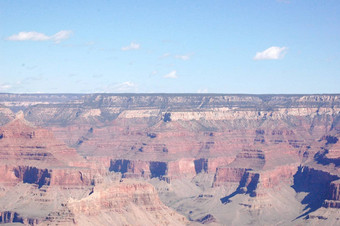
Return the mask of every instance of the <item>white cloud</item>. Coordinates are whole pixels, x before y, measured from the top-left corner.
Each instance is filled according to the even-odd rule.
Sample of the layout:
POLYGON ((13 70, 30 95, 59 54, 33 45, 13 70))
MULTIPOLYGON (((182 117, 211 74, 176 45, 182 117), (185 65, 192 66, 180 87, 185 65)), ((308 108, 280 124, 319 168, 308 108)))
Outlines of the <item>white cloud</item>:
POLYGON ((170 78, 174 79, 178 78, 177 73, 177 71, 175 70, 173 71, 172 71, 169 73, 165 75, 164 74, 164 78, 170 78))
POLYGON ((120 92, 125 92, 134 90, 138 87, 137 86, 135 83, 128 81, 124 82, 118 84, 114 86, 115 90, 119 91, 120 92))
POLYGON ((72 31, 65 30, 61 30, 63 31, 58 32, 49 38, 57 43, 58 43, 65 39, 68 39, 72 33, 72 31))
POLYGON ((44 41, 49 40, 49 37, 42 33, 40 33, 32 31, 33 32, 20 32, 17 34, 11 36, 7 38, 7 40, 14 41, 24 41, 28 40, 37 41, 44 41))
POLYGON ((281 47, 273 46, 261 52, 257 52, 254 58, 252 59, 257 60, 266 60, 270 59, 275 60, 283 58, 286 53, 287 48, 285 47, 281 47))
POLYGON ((11 88, 12 88, 12 86, 8 84, 4 84, 0 83, 0 91, 5 91, 11 88))
POLYGON ((94 92, 99 92, 99 93, 103 92, 104 93, 120 93, 137 92, 138 88, 138 86, 137 84, 130 81, 126 81, 126 82, 110 84, 99 87, 94 90, 94 92))
POLYGON ((140 44, 132 42, 131 41, 130 45, 126 46, 121 48, 121 50, 125 51, 132 50, 136 50, 140 48, 140 44))
POLYGON ((61 42, 61 41, 66 39, 69 38, 72 33, 72 31, 64 30, 62 30, 53 35, 49 36, 48 36, 45 34, 33 31, 27 32, 20 32, 11 36, 8 37, 7 40, 14 41, 47 41, 51 40, 57 43, 61 42))
POLYGON ((204 88, 206 89, 199 89, 198 88, 197 93, 208 93, 208 89, 204 88))

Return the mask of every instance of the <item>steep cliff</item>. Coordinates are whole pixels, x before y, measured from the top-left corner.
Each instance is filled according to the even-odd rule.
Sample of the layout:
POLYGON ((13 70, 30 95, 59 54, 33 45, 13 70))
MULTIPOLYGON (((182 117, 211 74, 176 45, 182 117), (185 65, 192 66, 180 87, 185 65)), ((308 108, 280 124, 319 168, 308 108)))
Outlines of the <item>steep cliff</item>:
MULTIPOLYGON (((113 197, 111 191, 120 188, 120 183, 114 184, 112 188, 105 187, 105 183, 112 182, 112 178, 120 177, 124 180, 144 180, 154 184, 162 201, 192 221, 221 224, 225 222, 243 224, 249 223, 262 224, 278 222, 299 224, 319 222, 321 214, 327 215, 325 222, 338 222, 336 215, 339 211, 340 143, 340 95, 235 95, 213 94, 120 94, 48 95, 0 94, 0 182, 3 189, 0 193, 0 198, 8 197, 9 188, 29 184, 39 190, 49 188, 48 196, 56 189, 72 190, 72 194, 81 193, 71 202, 66 201, 71 196, 63 195, 62 208, 49 208, 49 212, 32 218, 29 214, 15 211, 15 207, 1 208, 3 219, 21 222, 49 220, 53 222, 83 224, 86 220, 104 224, 104 219, 121 216, 121 224, 132 224, 128 216, 116 210, 112 205, 127 203, 127 212, 136 211, 149 220, 148 223, 157 224, 156 218, 162 223, 184 222, 167 210, 164 219, 137 199, 113 197), (90 204, 99 208, 97 212, 85 212, 90 204), (109 204, 103 204, 100 195, 114 201, 109 204), (279 217, 280 211, 286 213, 287 217, 279 217)), ((156 201, 152 205, 160 205, 157 196, 152 196, 156 201)), ((139 193, 140 189, 135 189, 131 194, 139 193)), ((154 189, 149 185, 145 185, 147 189, 154 189)))
POLYGON ((75 223, 81 225, 133 225, 137 224, 142 225, 184 225, 188 223, 187 219, 164 205, 159 199, 156 190, 152 185, 147 183, 124 180, 124 182, 120 182, 113 184, 105 184, 95 187, 93 193, 89 196, 80 200, 70 200, 67 205, 67 206, 74 215, 75 223))

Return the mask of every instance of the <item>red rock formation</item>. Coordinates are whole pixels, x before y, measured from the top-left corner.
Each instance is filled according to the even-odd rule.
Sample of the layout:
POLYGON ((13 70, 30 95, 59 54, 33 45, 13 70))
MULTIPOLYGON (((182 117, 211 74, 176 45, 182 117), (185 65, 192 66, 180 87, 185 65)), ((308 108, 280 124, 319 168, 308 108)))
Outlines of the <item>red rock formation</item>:
POLYGON ((124 180, 124 182, 112 184, 113 185, 104 185, 95 187, 93 193, 89 196, 80 200, 70 200, 67 205, 67 206, 71 211, 75 219, 75 223, 83 225, 85 219, 95 219, 99 216, 114 217, 115 221, 110 223, 115 225, 130 224, 134 224, 137 222, 141 224, 179 225, 187 223, 187 221, 185 217, 178 214, 164 205, 159 199, 155 188, 151 185, 146 183, 124 180))
POLYGON ((62 166, 68 165, 69 162, 76 161, 82 161, 82 158, 77 154, 75 150, 68 147, 63 143, 56 140, 51 132, 45 129, 40 128, 36 128, 31 125, 23 118, 18 118, 13 121, 0 128, 0 163, 5 164, 26 165, 43 167, 62 166))
POLYGON ((200 173, 214 173, 219 166, 224 165, 231 162, 233 158, 227 157, 220 157, 218 158, 201 159, 185 158, 181 158, 177 160, 169 161, 159 161, 137 160, 121 159, 111 160, 109 170, 122 173, 123 177, 128 178, 150 178, 157 177, 162 178, 175 179, 187 177, 191 178, 200 173))
POLYGON ((180 159, 176 161, 170 161, 168 164, 168 169, 167 176, 172 179, 178 178, 182 178, 187 177, 192 178, 195 174, 196 176, 195 168, 194 159, 187 158, 185 159, 180 159))
POLYGON ((90 169, 69 168, 69 169, 63 168, 65 169, 54 169, 51 173, 50 185, 69 186, 87 186, 94 185, 95 183, 94 176, 96 172, 90 169))
POLYGON ((246 168, 242 168, 226 167, 221 167, 217 168, 215 176, 213 185, 214 187, 217 186, 226 185, 231 182, 232 183, 239 183, 247 170, 246 168))
POLYGON ((207 172, 210 173, 215 173, 219 167, 228 165, 236 158, 233 156, 222 156, 220 157, 212 157, 208 158, 208 167, 207 172))
MULTIPOLYGON (((173 180, 185 180, 195 183, 192 190, 201 189, 207 191, 214 176, 212 191, 227 190, 238 185, 239 189, 249 194, 237 198, 245 197, 260 202, 275 196, 265 197, 268 190, 279 192, 282 184, 292 193, 291 184, 296 193, 308 194, 305 203, 314 196, 319 198, 316 202, 306 203, 307 208, 318 206, 323 202, 325 207, 339 207, 339 154, 340 100, 339 95, 271 95, 139 95, 69 95, 41 96, 44 100, 53 99, 49 102, 42 102, 34 96, 0 94, 0 102, 4 106, 0 110, 0 143, 0 184, 5 187, 0 197, 5 197, 8 190, 6 186, 19 186, 22 182, 33 184, 39 191, 45 187, 63 190, 79 189, 84 196, 75 198, 67 205, 58 203, 58 207, 49 213, 48 221, 64 223, 75 222, 84 223, 83 219, 90 219, 99 224, 104 223, 90 213, 90 206, 97 210, 96 214, 108 219, 122 213, 116 210, 123 205, 132 206, 130 210, 152 212, 152 217, 159 209, 152 209, 149 205, 160 205, 149 200, 153 195, 144 194, 141 190, 149 191, 148 186, 134 185, 139 188, 132 189, 119 185, 101 190, 98 183, 110 181, 117 175, 111 172, 122 172, 124 178, 159 178, 168 182, 169 188, 160 182, 161 190, 171 190, 171 184, 173 180), (24 109, 27 121, 21 116, 6 125, 15 116, 9 107, 24 109), (94 186, 98 188, 94 193, 88 194, 86 190, 94 186), (18 98, 24 98, 26 103, 19 103, 18 98), (30 124, 38 125, 43 127, 35 127, 30 124)), ((205 213, 198 216, 206 216, 218 222, 223 214, 211 213, 213 218, 205 213)), ((259 219, 266 215, 260 212, 251 214, 259 219)), ((187 204, 183 202, 178 210, 187 211, 187 204)), ((7 210, 11 212, 3 219, 12 219, 15 211, 7 210)), ((194 202, 194 212, 201 203, 194 202)), ((180 193, 172 190, 168 195, 180 193)), ((128 222, 125 217, 121 224, 128 222)), ((164 222, 170 222, 168 218, 164 222)))
POLYGON ((0 183, 6 185, 12 186, 16 184, 20 181, 20 177, 19 179, 15 174, 12 166, 4 165, 0 165, 0 183))
POLYGON ((266 188, 273 188, 280 185, 282 183, 292 185, 293 181, 293 177, 295 174, 297 170, 297 165, 282 165, 284 166, 279 166, 275 168, 272 170, 261 171, 260 173, 260 177, 259 182, 261 187, 266 188))
POLYGON ((77 185, 83 185, 87 186, 93 184, 93 177, 94 172, 98 172, 97 166, 92 166, 77 154, 76 150, 68 147, 63 143, 55 139, 52 133, 46 129, 34 127, 19 115, 15 120, 0 128, 0 173, 2 182, 13 185, 19 182, 38 184, 40 187, 44 185, 60 185, 64 186, 77 185))

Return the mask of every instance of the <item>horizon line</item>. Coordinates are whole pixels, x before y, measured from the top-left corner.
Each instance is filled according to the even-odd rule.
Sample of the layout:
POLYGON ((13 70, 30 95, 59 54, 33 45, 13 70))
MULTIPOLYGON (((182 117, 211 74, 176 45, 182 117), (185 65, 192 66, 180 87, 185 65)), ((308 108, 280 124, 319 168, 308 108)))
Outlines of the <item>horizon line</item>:
POLYGON ((340 93, 257 93, 259 94, 253 93, 212 93, 214 92, 208 93, 161 93, 163 92, 155 93, 124 93, 113 93, 115 92, 109 93, 105 92, 105 93, 98 92, 86 93, 74 93, 68 92, 62 93, 64 92, 58 93, 43 93, 45 92, 38 93, 34 92, 20 93, 7 93, 5 92, 1 93, 0 91, 0 95, 217 95, 234 95, 255 96, 260 96, 264 95, 269 96, 294 96, 315 95, 340 95, 340 93))

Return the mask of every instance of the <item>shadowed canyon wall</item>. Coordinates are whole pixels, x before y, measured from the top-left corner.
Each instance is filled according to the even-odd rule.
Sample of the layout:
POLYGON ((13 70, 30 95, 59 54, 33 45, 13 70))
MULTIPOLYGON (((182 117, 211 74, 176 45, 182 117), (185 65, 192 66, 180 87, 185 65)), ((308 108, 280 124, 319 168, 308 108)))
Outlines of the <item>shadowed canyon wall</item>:
POLYGON ((147 214, 150 224, 156 224, 158 214, 165 214, 160 221, 166 224, 186 224, 187 220, 182 215, 192 221, 222 224, 228 215, 220 213, 224 208, 234 208, 234 200, 242 199, 237 208, 251 208, 253 212, 248 216, 257 224, 266 223, 265 206, 278 205, 273 196, 288 193, 301 206, 290 215, 300 223, 306 223, 313 219, 317 220, 321 210, 328 211, 325 218, 335 220, 329 214, 340 209, 339 187, 340 169, 340 95, 233 95, 211 94, 55 94, 0 94, 0 222, 16 222, 33 225, 42 222, 81 224, 87 220, 106 225, 101 219, 112 219, 120 214, 119 223, 130 224, 128 212, 120 213, 114 205, 128 205, 129 211, 147 214), (27 189, 47 198, 41 203, 27 193, 25 199, 39 204, 34 214, 27 213, 23 201, 14 199, 13 204, 7 204, 8 198, 23 189, 27 189), (212 203, 220 208, 215 210, 195 209, 203 198, 208 206, 212 203), (91 214, 89 208, 92 204, 99 208, 96 213, 91 214), (111 191, 119 188, 123 198, 114 195, 111 191), (196 198, 189 192, 180 193, 190 188, 190 192, 200 191, 196 198), (60 193, 60 201, 53 201, 54 192, 60 193), (162 201, 180 213, 176 213, 164 206, 162 201), (141 191, 144 186, 150 193, 141 191), (260 205, 262 210, 254 213, 260 205), (245 203, 246 198, 254 203, 245 203), (149 184, 140 180, 152 183, 156 188, 149 184), (99 196, 107 197, 107 202, 99 196), (155 210, 149 207, 155 204, 155 210))

